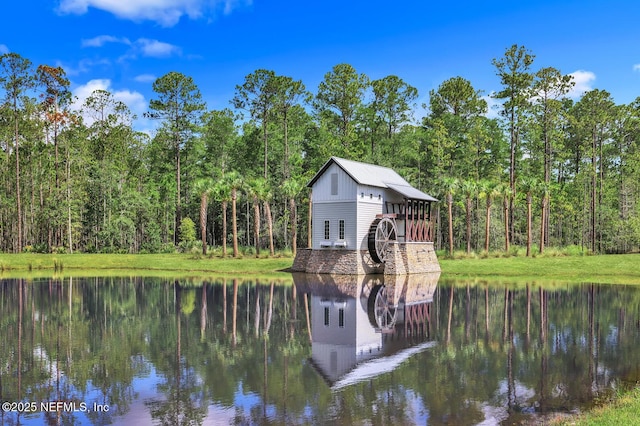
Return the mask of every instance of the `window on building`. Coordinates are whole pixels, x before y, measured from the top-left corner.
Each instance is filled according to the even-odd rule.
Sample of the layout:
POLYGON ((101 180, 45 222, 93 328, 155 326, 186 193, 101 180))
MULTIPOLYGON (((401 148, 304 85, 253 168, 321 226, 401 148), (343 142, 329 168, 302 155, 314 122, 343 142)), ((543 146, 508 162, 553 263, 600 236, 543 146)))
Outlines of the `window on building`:
POLYGON ((325 240, 329 240, 330 238, 330 222, 329 220, 325 220, 324 223, 324 238, 325 240))
POLYGON ((331 176, 331 195, 338 195, 338 174, 336 173, 332 173, 331 176))
POLYGON ((339 327, 344 328, 344 309, 340 308, 342 309, 339 309, 339 327))
POLYGON ((339 223, 339 239, 343 240, 345 237, 345 222, 344 220, 340 220, 339 223))
POLYGON ((326 307, 324 309, 324 324, 325 326, 329 326, 329 309, 330 308, 326 307))

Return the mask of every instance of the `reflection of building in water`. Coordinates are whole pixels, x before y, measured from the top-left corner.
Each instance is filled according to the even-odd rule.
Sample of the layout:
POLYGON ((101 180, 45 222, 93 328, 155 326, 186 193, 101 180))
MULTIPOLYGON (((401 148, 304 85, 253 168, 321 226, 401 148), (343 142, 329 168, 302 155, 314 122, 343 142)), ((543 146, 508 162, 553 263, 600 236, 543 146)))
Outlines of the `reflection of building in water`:
POLYGON ((298 291, 310 297, 310 314, 312 341, 312 363, 316 369, 334 389, 349 385, 393 370, 408 357, 433 345, 431 341, 431 306, 440 273, 398 276, 348 276, 293 274, 298 291))

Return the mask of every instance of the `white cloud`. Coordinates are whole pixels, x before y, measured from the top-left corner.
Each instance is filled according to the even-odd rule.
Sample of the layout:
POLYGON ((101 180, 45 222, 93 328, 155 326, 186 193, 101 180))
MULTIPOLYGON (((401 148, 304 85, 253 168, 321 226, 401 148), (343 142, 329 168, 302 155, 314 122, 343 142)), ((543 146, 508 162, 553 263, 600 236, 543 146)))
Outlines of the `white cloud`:
MULTIPOLYGON (((82 106, 88 97, 89 97, 97 90, 104 90, 112 94, 114 100, 122 102, 128 107, 131 112, 140 118, 147 108, 147 102, 142 94, 138 92, 125 89, 123 90, 114 90, 111 86, 111 80, 107 79, 92 79, 85 84, 77 87, 72 91, 75 99, 72 105, 73 109, 77 110, 81 110, 82 106)), ((86 125, 89 126, 96 120, 92 117, 85 114, 83 118, 86 125)))
MULTIPOLYGON (((151 57, 167 57, 172 55, 181 53, 181 48, 177 46, 154 39, 140 38, 133 43, 127 38, 123 37, 121 38, 109 35, 102 35, 89 39, 83 39, 81 43, 83 47, 101 47, 108 43, 119 43, 132 46, 144 56, 151 57)), ((128 53, 127 57, 135 57, 135 51, 133 51, 128 53)))
POLYGON ((157 78, 155 75, 151 74, 142 74, 137 76, 133 79, 137 82, 144 83, 149 83, 154 82, 157 78))
POLYGON ((10 52, 9 48, 5 45, 4 44, 0 44, 0 55, 2 54, 6 54, 10 52))
POLYGON ((640 71, 640 64, 634 64, 633 66, 633 70, 636 71, 640 71))
POLYGON ((167 58, 173 56, 178 56, 182 55, 182 49, 178 46, 152 39, 141 38, 132 43, 132 47, 125 54, 118 58, 118 62, 123 62, 129 60, 134 60, 140 56, 158 58, 167 58))
POLYGON ((582 70, 578 70, 574 72, 569 74, 573 79, 572 80, 575 84, 571 90, 566 94, 570 98, 579 98, 586 92, 593 90, 592 84, 596 80, 596 76, 593 72, 589 71, 582 70))
POLYGON ((147 109, 148 104, 145 100, 143 95, 136 91, 124 90, 114 91, 113 94, 115 99, 122 102, 129 107, 132 112, 138 116, 141 116, 147 109))
POLYGON ((63 13, 77 14, 81 15, 87 13, 89 8, 99 9, 113 14, 120 18, 136 21, 149 20, 154 21, 165 27, 175 26, 183 15, 191 19, 197 19, 209 14, 216 9, 222 8, 224 14, 230 14, 239 4, 251 2, 243 0, 60 0, 59 11, 63 13))
POLYGON ((78 61, 79 62, 75 65, 66 64, 60 61, 56 61, 55 65, 63 68, 68 76, 71 77, 79 75, 83 73, 89 72, 92 68, 99 67, 105 67, 111 65, 111 61, 107 58, 103 58, 93 59, 86 58, 78 61))
MULTIPOLYGON (((73 90, 74 101, 72 104, 72 109, 79 111, 82 107, 86 99, 92 95, 94 91, 99 90, 108 90, 111 84, 111 81, 107 79, 95 79, 91 80, 85 84, 77 87, 73 90)), ((85 117, 85 123, 88 125, 92 124, 93 119, 89 117, 85 117)))
POLYGON ((151 57, 160 58, 172 56, 174 54, 181 54, 181 49, 177 46, 167 43, 161 42, 157 40, 146 39, 142 38, 137 40, 136 44, 144 56, 151 57))
POLYGON ((500 117, 500 111, 502 107, 502 103, 497 99, 493 97, 495 93, 493 90, 490 94, 481 97, 487 102, 487 108, 488 106, 487 112, 485 116, 491 119, 500 117))
POLYGON ((81 42, 82 47, 101 47, 107 43, 121 43, 129 45, 132 43, 126 38, 119 38, 114 36, 106 35, 101 35, 90 39, 83 39, 81 42))

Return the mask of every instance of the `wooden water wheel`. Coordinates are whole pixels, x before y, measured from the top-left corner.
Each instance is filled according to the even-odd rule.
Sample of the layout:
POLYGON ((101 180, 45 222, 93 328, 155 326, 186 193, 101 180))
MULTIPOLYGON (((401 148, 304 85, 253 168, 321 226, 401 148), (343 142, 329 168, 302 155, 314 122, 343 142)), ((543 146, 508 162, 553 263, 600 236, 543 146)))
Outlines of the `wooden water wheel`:
POLYGON ((378 331, 385 333, 393 331, 397 318, 397 310, 387 292, 387 287, 384 285, 377 285, 372 291, 368 299, 368 314, 371 325, 378 331))
POLYGON ((373 261, 377 263, 384 263, 387 255, 387 249, 390 243, 397 240, 397 230, 395 220, 385 217, 377 218, 371 224, 368 236, 368 250, 373 261))

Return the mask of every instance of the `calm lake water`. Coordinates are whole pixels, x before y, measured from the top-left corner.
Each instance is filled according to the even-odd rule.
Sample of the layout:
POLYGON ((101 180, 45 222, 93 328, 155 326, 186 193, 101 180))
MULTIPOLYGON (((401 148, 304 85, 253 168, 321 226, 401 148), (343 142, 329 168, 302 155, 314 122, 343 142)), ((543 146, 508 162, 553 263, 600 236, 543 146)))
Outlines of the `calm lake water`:
POLYGON ((171 280, 152 278, 0 279, 0 401, 12 403, 0 410, 0 420, 4 425, 207 424, 431 424, 435 425, 512 424, 545 414, 577 411, 590 406, 596 398, 640 382, 640 287, 614 285, 576 285, 545 283, 451 282, 434 275, 404 277, 383 283, 381 277, 326 277, 294 275, 293 284, 239 278, 216 281, 171 280))

